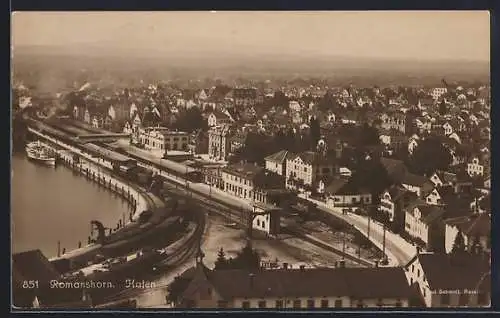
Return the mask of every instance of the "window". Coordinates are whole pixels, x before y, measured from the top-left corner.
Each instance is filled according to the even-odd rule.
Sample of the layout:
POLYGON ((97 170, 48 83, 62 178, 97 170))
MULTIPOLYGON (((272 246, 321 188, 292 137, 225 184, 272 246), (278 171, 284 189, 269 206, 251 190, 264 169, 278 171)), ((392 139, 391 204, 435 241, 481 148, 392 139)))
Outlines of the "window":
POLYGON ((420 269, 417 269, 417 276, 419 279, 420 275, 420 269))
POLYGON ((219 300, 221 301, 218 301, 218 308, 227 308, 228 305, 228 301, 223 300, 219 300))
POLYGON ((276 308, 283 308, 283 300, 276 300, 275 305, 276 308))
POLYGON ((450 301, 450 297, 449 294, 442 294, 441 297, 441 303, 444 305, 449 305, 450 301))
POLYGON ((258 219, 256 223, 257 223, 257 226, 260 226, 260 220, 258 219))
POLYGON ((321 302, 321 308, 327 308, 329 307, 329 303, 328 299, 322 299, 321 302))
POLYGON ((242 308, 246 309, 250 308, 250 302, 248 301, 243 301, 242 304, 242 308))
POLYGON ((293 308, 301 308, 301 300, 297 299, 298 300, 294 300, 293 303, 293 308))
POLYGON ((466 306, 468 304, 469 300, 469 294, 465 293, 461 293, 459 296, 459 306, 466 306))
POLYGON ((263 301, 259 301, 258 304, 258 308, 266 308, 266 302, 265 300, 263 301))
POLYGON ((266 226, 266 225, 265 221, 262 221, 262 227, 265 228, 266 226))
POLYGON ((308 301, 307 299, 307 308, 314 308, 315 306, 315 301, 313 299, 309 299, 308 301))
POLYGON ((307 167, 304 167, 304 172, 307 172, 307 167))
POLYGON ((337 299, 336 301, 335 299, 335 305, 333 305, 337 308, 342 307, 342 301, 341 299, 337 299))

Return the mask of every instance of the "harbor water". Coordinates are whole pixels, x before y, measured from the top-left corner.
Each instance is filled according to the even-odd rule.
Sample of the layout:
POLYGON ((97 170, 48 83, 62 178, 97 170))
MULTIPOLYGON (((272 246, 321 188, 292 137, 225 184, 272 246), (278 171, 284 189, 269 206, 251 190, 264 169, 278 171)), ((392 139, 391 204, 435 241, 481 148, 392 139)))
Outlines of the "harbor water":
POLYGON ((61 251, 64 247, 67 251, 77 248, 79 243, 86 245, 91 228, 90 221, 97 220, 107 227, 115 227, 119 220, 128 216, 133 209, 122 197, 104 188, 61 165, 56 168, 47 166, 27 159, 24 153, 17 153, 12 156, 11 171, 11 235, 12 252, 16 253, 34 249, 40 249, 44 255, 50 258, 57 255, 58 241, 60 241, 61 251))

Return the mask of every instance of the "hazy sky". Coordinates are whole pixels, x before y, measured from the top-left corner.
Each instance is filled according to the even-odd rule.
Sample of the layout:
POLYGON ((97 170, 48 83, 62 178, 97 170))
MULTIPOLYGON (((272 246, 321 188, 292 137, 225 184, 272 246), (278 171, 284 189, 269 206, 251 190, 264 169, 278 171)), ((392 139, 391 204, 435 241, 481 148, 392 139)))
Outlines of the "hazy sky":
POLYGON ((111 50, 137 48, 160 53, 177 52, 195 54, 209 51, 213 53, 278 54, 300 54, 384 58, 395 58, 428 60, 439 59, 460 59, 490 61, 490 28, 488 11, 381 12, 220 12, 77 12, 16 12, 12 19, 13 45, 45 45, 70 47, 75 44, 89 44, 107 47, 111 50))

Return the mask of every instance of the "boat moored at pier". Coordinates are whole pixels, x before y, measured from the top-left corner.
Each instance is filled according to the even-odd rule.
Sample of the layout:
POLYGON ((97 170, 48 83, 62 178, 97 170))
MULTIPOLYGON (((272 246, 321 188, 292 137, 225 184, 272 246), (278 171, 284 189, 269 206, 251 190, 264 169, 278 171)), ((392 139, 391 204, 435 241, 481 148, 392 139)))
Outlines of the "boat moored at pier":
POLYGON ((55 150, 44 144, 39 141, 34 141, 36 142, 31 142, 26 145, 26 153, 29 159, 39 162, 48 166, 56 166, 56 161, 55 150))

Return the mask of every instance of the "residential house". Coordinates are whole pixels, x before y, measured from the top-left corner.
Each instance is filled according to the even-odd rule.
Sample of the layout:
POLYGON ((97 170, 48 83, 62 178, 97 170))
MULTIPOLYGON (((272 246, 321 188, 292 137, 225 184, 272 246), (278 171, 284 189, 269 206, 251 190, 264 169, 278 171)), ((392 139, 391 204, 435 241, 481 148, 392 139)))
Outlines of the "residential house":
POLYGON ((401 180, 401 185, 408 190, 418 194, 416 195, 420 197, 422 193, 426 192, 429 188, 431 189, 433 188, 433 184, 424 176, 422 176, 407 172, 403 176, 401 180))
POLYGON ((271 172, 267 171, 263 168, 252 164, 235 164, 224 167, 221 171, 222 181, 224 185, 224 191, 232 195, 257 202, 264 203, 268 203, 268 196, 272 190, 280 189, 284 188, 283 177, 271 172))
POLYGON ((234 133, 229 139, 230 155, 234 155, 237 151, 245 146, 246 141, 248 133, 248 130, 244 129, 245 130, 239 130, 234 133))
POLYGON ((123 129, 123 133, 129 134, 133 134, 131 133, 133 132, 131 124, 127 121, 124 125, 123 129))
POLYGON ((485 177, 484 185, 484 189, 485 188, 489 190, 491 189, 491 178, 489 175, 486 179, 485 177))
POLYGON ((208 126, 211 127, 230 124, 234 121, 233 120, 230 115, 220 111, 214 111, 208 115, 207 122, 208 120, 208 126))
POLYGON ((253 202, 252 219, 252 228, 264 233, 269 236, 275 236, 280 233, 281 219, 281 208, 275 206, 270 204, 266 204, 258 202, 253 202))
POLYGON ((209 141, 208 148, 208 153, 210 158, 218 161, 221 160, 226 161, 230 152, 230 138, 234 133, 228 125, 224 125, 222 126, 216 126, 209 129, 208 134, 209 141))
POLYGON ((90 112, 88 108, 86 108, 84 114, 83 121, 88 124, 90 125, 92 121, 92 118, 90 112))
POLYGON ((478 176, 483 176, 484 172, 489 173, 490 167, 490 163, 488 159, 483 157, 475 156, 470 159, 470 160, 467 164, 467 172, 471 177, 478 176))
POLYGON ((430 133, 432 129, 432 124, 430 120, 424 117, 419 117, 415 119, 415 124, 419 133, 421 134, 426 133, 430 133))
POLYGON ((372 201, 372 195, 369 189, 366 188, 356 182, 351 178, 335 178, 324 190, 327 205, 334 207, 351 207, 356 206, 371 205, 372 201))
POLYGON ((333 176, 336 174, 336 165, 332 158, 328 157, 323 153, 319 153, 311 151, 307 151, 299 154, 290 154, 286 159, 286 184, 288 188, 299 188, 302 186, 316 187, 318 182, 321 177, 326 175, 333 176))
POLYGON ((292 113, 299 112, 300 112, 302 108, 299 102, 294 100, 290 100, 289 103, 288 107, 292 113))
POLYGON ((445 204, 447 198, 455 194, 454 187, 450 185, 446 185, 444 186, 439 186, 427 192, 422 194, 422 196, 426 203, 430 205, 441 205, 445 204))
POLYGON ((181 151, 188 151, 188 146, 190 142, 190 138, 189 134, 185 132, 173 131, 163 127, 150 127, 148 128, 140 129, 139 134, 139 142, 144 145, 145 149, 152 150, 158 150, 162 152, 170 150, 181 151))
POLYGON ((429 179, 434 185, 434 186, 438 187, 448 185, 455 186, 458 180, 456 174, 454 173, 443 171, 436 171, 429 179))
POLYGON ((72 112, 72 116, 74 120, 78 120, 80 119, 79 112, 79 107, 75 105, 73 108, 72 112))
POLYGON ((440 308, 449 307, 453 308, 460 307, 487 307, 491 306, 491 272, 489 260, 482 255, 451 255, 440 253, 418 253, 405 267, 406 274, 409 284, 417 286, 424 300, 427 307, 436 308, 440 308))
POLYGON ((189 138, 190 141, 188 145, 188 151, 194 154, 204 154, 208 153, 208 144, 209 142, 208 137, 208 133, 203 131, 199 131, 192 134, 194 135, 189 138))
POLYGON ((451 125, 450 121, 446 121, 442 126, 444 131, 445 136, 449 136, 450 135, 457 130, 451 125))
POLYGON ((433 88, 429 93, 429 94, 434 100, 438 100, 441 96, 447 93, 447 88, 443 87, 435 87, 437 88, 433 88))
POLYGON ((235 106, 240 107, 255 106, 257 102, 257 90, 252 88, 237 88, 232 90, 232 98, 233 96, 235 106))
POLYGON ((475 213, 484 213, 491 214, 492 205, 491 204, 491 194, 489 193, 484 194, 484 192, 481 192, 482 196, 478 197, 477 197, 471 202, 470 206, 471 210, 475 213))
POLYGON ((281 150, 265 158, 265 166, 266 170, 279 174, 277 175, 286 176, 286 162, 287 158, 291 156, 291 152, 290 154, 287 150, 281 150))
POLYGON ((445 228, 443 221, 443 215, 445 214, 445 210, 441 207, 434 205, 422 204, 418 202, 411 205, 406 209, 405 220, 405 231, 412 237, 421 240, 427 251, 444 252, 445 228))
POLYGON ((379 211, 387 214, 392 225, 393 230, 399 233, 400 231, 404 230, 405 218, 405 209, 417 199, 417 195, 414 193, 399 185, 393 185, 387 190, 382 193, 380 198, 380 202, 379 211))
POLYGON ((195 105, 194 98, 195 100, 196 90, 186 89, 181 92, 181 95, 177 97, 176 105, 179 107, 184 107, 182 108, 188 109, 194 105, 195 105))
POLYGON ((385 145, 389 148, 395 151, 398 151, 404 148, 404 147, 408 147, 408 137, 399 131, 395 130, 390 130, 392 131, 384 131, 380 133, 379 137, 383 145, 384 144, 385 145))
POLYGON ((290 112, 291 122, 296 125, 299 125, 304 123, 304 119, 303 115, 299 112, 290 112))
POLYGON ((412 155, 414 151, 418 146, 420 139, 420 137, 419 136, 414 134, 414 135, 411 136, 408 141, 408 152, 411 156, 412 155))
POLYGON ((403 133, 406 133, 407 129, 406 116, 403 112, 399 111, 389 111, 391 112, 386 112, 382 114, 381 114, 380 118, 381 122, 381 128, 386 130, 390 130, 394 129, 399 131, 403 133))
POLYGON ((99 129, 104 127, 104 123, 106 115, 107 115, 105 110, 101 108, 97 108, 92 111, 90 115, 91 115, 91 121, 90 125, 94 128, 99 129))
POLYGON ((393 267, 381 268, 304 268, 290 269, 286 263, 283 268, 273 269, 262 269, 253 271, 234 269, 236 270, 208 269, 202 264, 198 263, 193 275, 181 297, 178 307, 191 308, 242 308, 279 309, 293 308, 297 309, 332 308, 371 308, 394 307, 408 307, 410 298, 412 294, 402 268, 393 267))
POLYGON ((474 252, 474 244, 479 244, 482 251, 491 251, 491 216, 487 213, 479 213, 477 214, 472 214, 468 216, 453 218, 445 220, 446 227, 445 230, 445 245, 446 253, 451 253, 453 249, 454 243, 458 234, 462 235, 465 244, 466 250, 473 253, 474 252))
POLYGON ((129 117, 132 121, 136 115, 137 115, 139 111, 138 108, 135 103, 132 103, 129 108, 129 117))

